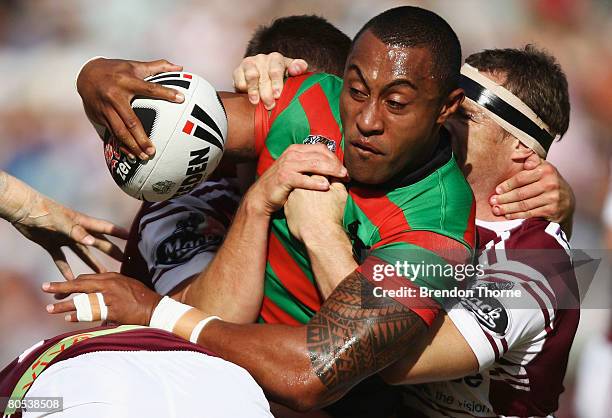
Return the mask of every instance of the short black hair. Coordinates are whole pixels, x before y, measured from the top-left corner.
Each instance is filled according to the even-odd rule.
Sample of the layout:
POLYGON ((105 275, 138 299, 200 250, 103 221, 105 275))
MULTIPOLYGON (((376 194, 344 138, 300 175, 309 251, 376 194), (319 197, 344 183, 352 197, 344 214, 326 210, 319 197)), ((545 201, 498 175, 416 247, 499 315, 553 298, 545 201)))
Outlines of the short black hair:
POLYGON ((305 59, 309 65, 309 70, 325 72, 342 76, 347 57, 350 49, 351 41, 348 36, 322 17, 314 15, 294 15, 276 19, 268 26, 260 26, 255 32, 249 42, 244 57, 260 54, 267 54, 273 52, 278 52, 288 57, 305 59))
POLYGON ((527 45, 521 49, 491 49, 472 54, 466 59, 466 63, 484 72, 496 73, 505 79, 503 86, 519 98, 528 106, 549 126, 553 135, 564 135, 569 127, 570 109, 568 86, 566 76, 554 56, 532 45, 527 45))
POLYGON ((434 12, 422 8, 411 6, 402 6, 387 10, 368 21, 357 34, 353 41, 353 45, 365 31, 369 31, 386 45, 405 47, 427 47, 431 53, 433 62, 433 75, 439 80, 441 93, 445 95, 458 86, 461 62, 461 45, 455 32, 445 20, 434 12))

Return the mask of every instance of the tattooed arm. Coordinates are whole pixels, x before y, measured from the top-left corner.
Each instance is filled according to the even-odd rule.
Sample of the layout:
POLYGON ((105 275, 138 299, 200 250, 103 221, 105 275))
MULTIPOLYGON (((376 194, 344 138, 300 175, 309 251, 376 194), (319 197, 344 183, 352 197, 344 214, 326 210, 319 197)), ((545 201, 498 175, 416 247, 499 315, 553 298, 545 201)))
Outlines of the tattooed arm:
POLYGON ((406 355, 423 349, 427 327, 419 316, 393 299, 372 296, 373 285, 359 272, 354 272, 342 281, 307 325, 296 327, 276 325, 239 325, 213 320, 201 334, 198 343, 216 352, 223 358, 247 369, 266 392, 269 398, 299 410, 307 410, 322 407, 338 399, 352 387, 365 378, 377 372, 406 355))

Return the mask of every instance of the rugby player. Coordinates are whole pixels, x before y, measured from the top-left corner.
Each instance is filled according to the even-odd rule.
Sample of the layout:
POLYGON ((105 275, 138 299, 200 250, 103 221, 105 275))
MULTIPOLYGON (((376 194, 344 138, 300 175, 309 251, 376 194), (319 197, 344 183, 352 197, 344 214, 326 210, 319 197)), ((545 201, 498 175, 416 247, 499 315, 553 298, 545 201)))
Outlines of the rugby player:
POLYGON ((61 247, 67 246, 94 271, 99 273, 106 272, 104 265, 90 252, 89 247, 94 247, 120 262, 124 254, 117 246, 106 238, 104 234, 123 239, 127 238, 128 232, 124 229, 106 221, 93 218, 64 206, 46 197, 14 177, 0 170, 0 218, 7 220, 24 236, 44 248, 52 258, 57 268, 66 280, 71 280, 75 278, 61 247))
MULTIPOLYGON (((317 74, 294 78, 294 88, 286 87, 271 115, 262 105, 254 109, 245 96, 222 95, 229 119, 228 154, 259 155, 259 179, 247 193, 223 244, 205 272, 187 288, 185 301, 214 307, 211 311, 230 320, 255 320, 260 313, 265 322, 291 324, 295 327, 244 325, 249 330, 232 329, 232 324, 214 320, 207 328, 230 326, 215 341, 233 340, 225 350, 258 355, 233 361, 243 362, 272 398, 299 409, 317 408, 340 398, 351 387, 412 350, 419 350, 427 328, 441 312, 434 299, 418 300, 410 307, 391 299, 376 300, 370 309, 362 310, 360 287, 372 287, 368 278, 355 270, 358 265, 351 256, 330 267, 337 277, 348 277, 327 299, 323 305, 314 283, 314 274, 305 261, 309 255, 297 240, 290 238, 285 219, 275 215, 294 187, 341 191, 342 187, 334 179, 347 177, 337 155, 342 156, 352 180, 344 220, 357 249, 373 248, 372 254, 387 258, 414 250, 418 257, 427 256, 444 265, 448 262, 436 253, 445 249, 455 250, 461 260, 470 259, 475 239, 472 194, 452 156, 448 135, 441 125, 459 104, 463 94, 456 86, 461 55, 458 39, 446 22, 431 12, 415 7, 401 7, 382 14, 370 21, 355 39, 344 83, 329 74, 317 74), (371 87, 380 93, 379 102, 388 126, 381 126, 377 107, 366 107, 355 91, 365 74, 376 77, 371 87), (346 327, 337 328, 331 319, 346 314, 346 327), (410 28, 389 34, 385 32, 387 27, 410 28), (338 331, 341 340, 320 338, 338 331), (331 178, 333 183, 306 174, 320 174, 331 178), (272 230, 268 242, 264 239, 270 223, 272 230), (337 115, 342 115, 343 140, 337 115), (293 126, 293 132, 282 132, 285 126, 293 126), (345 300, 350 302, 345 309, 339 309, 345 300), (411 107, 399 102, 411 100, 411 107), (337 352, 329 359, 329 350, 337 352), (288 275, 283 266, 292 269, 288 275)), ((418 277, 413 285, 437 288, 455 287, 454 279, 418 277)), ((343 245, 352 245, 344 229, 318 222, 325 233, 343 236, 343 245)), ((119 66, 126 63, 101 62, 102 65, 119 66)), ((138 302, 151 302, 149 293, 138 302)), ((97 280, 83 280, 78 282, 92 284, 97 280)), ((109 320, 117 319, 109 309, 109 320)), ((137 321, 148 324, 148 316, 137 321)), ((311 220, 317 224, 316 212, 311 220)))
MULTIPOLYGON (((469 56, 462 70, 461 84, 467 95, 458 113, 448 122, 454 137, 454 149, 476 196, 477 205, 476 214, 481 253, 479 263, 486 266, 485 274, 477 278, 471 288, 512 289, 521 291, 521 297, 502 296, 461 300, 458 308, 449 310, 447 325, 459 331, 461 344, 453 344, 454 354, 441 357, 448 348, 433 342, 430 361, 452 361, 452 356, 467 344, 478 360, 478 367, 468 371, 462 379, 406 387, 406 412, 415 417, 522 416, 552 416, 558 407, 570 350, 579 321, 579 296, 567 239, 559 224, 539 218, 510 220, 491 214, 487 203, 499 180, 520 171, 523 160, 533 152, 545 157, 555 137, 564 136, 569 124, 569 96, 565 75, 552 56, 531 46, 521 49, 486 50, 469 56)), ((387 370, 387 380, 396 383, 417 383, 425 381, 421 372, 405 359, 404 364, 387 370)))
MULTIPOLYGON (((531 46, 521 49, 488 50, 470 55, 466 60, 460 85, 466 91, 466 99, 447 124, 453 135, 453 147, 476 197, 476 210, 481 264, 486 267, 485 273, 471 284, 470 290, 486 289, 498 291, 499 296, 464 298, 456 308, 451 310, 431 344, 419 358, 407 357, 381 373, 392 384, 411 384, 443 379, 444 375, 435 374, 446 369, 464 367, 456 360, 473 351, 478 361, 478 369, 463 369, 464 377, 456 380, 405 386, 405 406, 402 415, 414 417, 463 416, 551 416, 557 410, 569 353, 579 320, 578 291, 567 240, 559 224, 539 218, 511 220, 490 213, 488 201, 500 180, 521 171, 523 162, 535 154, 544 159, 555 137, 561 137, 567 130, 569 123, 569 99, 566 77, 553 57, 531 46), (521 291, 520 299, 514 299, 507 291, 521 291)), ((313 192, 296 190, 289 199, 306 201, 313 198, 313 192)), ((278 57, 257 64, 265 72, 278 57)))
MULTIPOLYGON (((468 352, 469 350, 469 349, 465 351, 466 357, 466 364, 469 364, 470 359, 469 358, 469 354, 472 352, 468 352)), ((210 326, 214 327, 216 323, 217 322, 213 322, 210 326)), ((258 354, 258 357, 260 361, 262 360, 260 356, 258 354)), ((338 256, 338 252, 334 253, 335 256, 338 256)), ((313 258, 312 255, 313 254, 308 254, 311 255, 311 259, 313 258)), ((460 364, 462 363, 460 362, 456 362, 460 364)), ((329 247, 329 242, 327 246, 329 247)), ((522 159, 524 160, 526 157, 522 159)), ((319 276, 321 275, 316 275, 319 276)), ((333 293, 332 296, 333 298, 333 293)), ((528 156, 527 154, 526 156, 528 156)), ((335 270, 337 270, 336 268, 335 270)), ((271 364, 270 366, 272 366, 271 364)), ((522 164, 522 161, 521 162, 522 164)), ((350 249, 350 246, 349 247, 350 249)), ((336 265, 337 267, 337 264, 336 265)), ((341 286, 342 288, 342 285, 341 286)), ((315 317, 316 319, 316 316, 315 317)), ((252 372, 252 369, 251 370, 252 372)))
MULTIPOLYGON (((404 416, 551 416, 557 409, 569 353, 579 319, 577 289, 566 238, 558 224, 538 219, 511 221, 489 214, 488 198, 501 178, 520 171, 525 160, 534 152, 544 158, 555 136, 565 134, 569 123, 569 101, 565 76, 552 57, 530 46, 522 50, 491 50, 471 55, 466 61, 461 82, 466 92, 466 99, 457 115, 451 118, 448 124, 454 135, 454 147, 477 198, 477 221, 482 253, 479 261, 487 267, 484 275, 471 285, 472 289, 520 289, 520 300, 513 300, 511 296, 464 298, 457 309, 451 309, 426 350, 419 356, 409 355, 385 370, 382 375, 393 384, 410 384, 438 380, 442 382, 405 386, 404 416), (501 105, 499 101, 512 105, 514 112, 501 105), (469 363, 470 355, 475 356, 476 362, 469 363), (482 157, 495 155, 495 161, 482 157), (461 378, 447 381, 454 374, 461 378)), ((290 198, 311 202, 317 194, 302 190, 293 192, 290 198)), ((334 276, 317 275, 317 283, 330 279, 334 276)), ((333 288, 338 281, 326 284, 333 288)))

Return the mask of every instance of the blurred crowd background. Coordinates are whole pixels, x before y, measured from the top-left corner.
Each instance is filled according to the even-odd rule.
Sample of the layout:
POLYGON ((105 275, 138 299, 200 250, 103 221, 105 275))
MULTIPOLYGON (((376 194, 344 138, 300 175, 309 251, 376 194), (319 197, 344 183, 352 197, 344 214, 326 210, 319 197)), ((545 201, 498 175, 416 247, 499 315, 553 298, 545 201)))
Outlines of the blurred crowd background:
MULTIPOLYGON (((0 129, 0 168, 25 181, 48 196, 85 213, 128 227, 139 203, 125 195, 113 184, 104 163, 101 144, 85 116, 75 86, 76 73, 85 60, 95 55, 142 60, 165 58, 204 76, 220 90, 231 90, 231 73, 242 57, 247 41, 258 25, 269 23, 273 18, 293 14, 320 14, 352 36, 369 18, 386 8, 408 3, 422 6, 438 12, 456 29, 463 46, 464 56, 481 49, 496 47, 518 47, 530 42, 545 48, 558 58, 569 79, 572 111, 569 133, 550 151, 549 158, 573 187, 577 201, 572 242, 574 248, 591 249, 608 248, 602 210, 608 189, 612 146, 612 0, 526 0, 399 1, 315 0, 284 1, 278 0, 129 0, 108 0, 101 2, 86 0, 1 0, 0 5, 0 129)), ((0 224, 0 368, 36 341, 70 329, 60 317, 49 317, 43 309, 52 299, 39 291, 41 282, 62 279, 45 252, 20 236, 7 222, 0 224)), ((591 343, 603 340, 609 328, 610 309, 585 309, 573 351, 559 417, 581 416, 576 407, 576 378, 580 356, 591 343)), ((71 257, 77 273, 88 272, 83 264, 71 257)), ((118 267, 107 258, 103 258, 111 270, 118 267)))

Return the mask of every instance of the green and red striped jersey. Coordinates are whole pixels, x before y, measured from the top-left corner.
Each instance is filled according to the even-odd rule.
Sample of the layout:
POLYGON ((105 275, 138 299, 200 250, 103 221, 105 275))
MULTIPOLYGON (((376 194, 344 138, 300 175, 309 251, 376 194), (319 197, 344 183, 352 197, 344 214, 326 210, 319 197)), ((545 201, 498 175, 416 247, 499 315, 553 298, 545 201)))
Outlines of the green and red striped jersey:
MULTIPOLYGON (((370 280, 376 263, 434 264, 442 267, 471 259, 475 243, 475 205, 472 192, 452 154, 448 135, 444 135, 435 154, 430 163, 395 183, 374 187, 348 186, 349 194, 344 214, 344 227, 352 241, 355 255, 361 265, 360 269, 370 280)), ((256 147, 259 156, 257 174, 261 175, 292 144, 324 142, 342 161, 344 144, 339 109, 342 80, 334 75, 316 73, 288 79, 274 109, 268 113, 260 103, 255 115, 256 147)), ((265 277, 265 293, 260 318, 261 322, 294 325, 306 323, 320 307, 322 302, 304 245, 290 235, 284 214, 278 213, 271 221, 265 277)), ((458 286, 455 280, 428 271, 410 279, 386 280, 387 286, 405 285, 413 288, 446 289, 458 286)), ((412 308, 428 323, 432 323, 440 304, 430 298, 414 298, 412 308)))

